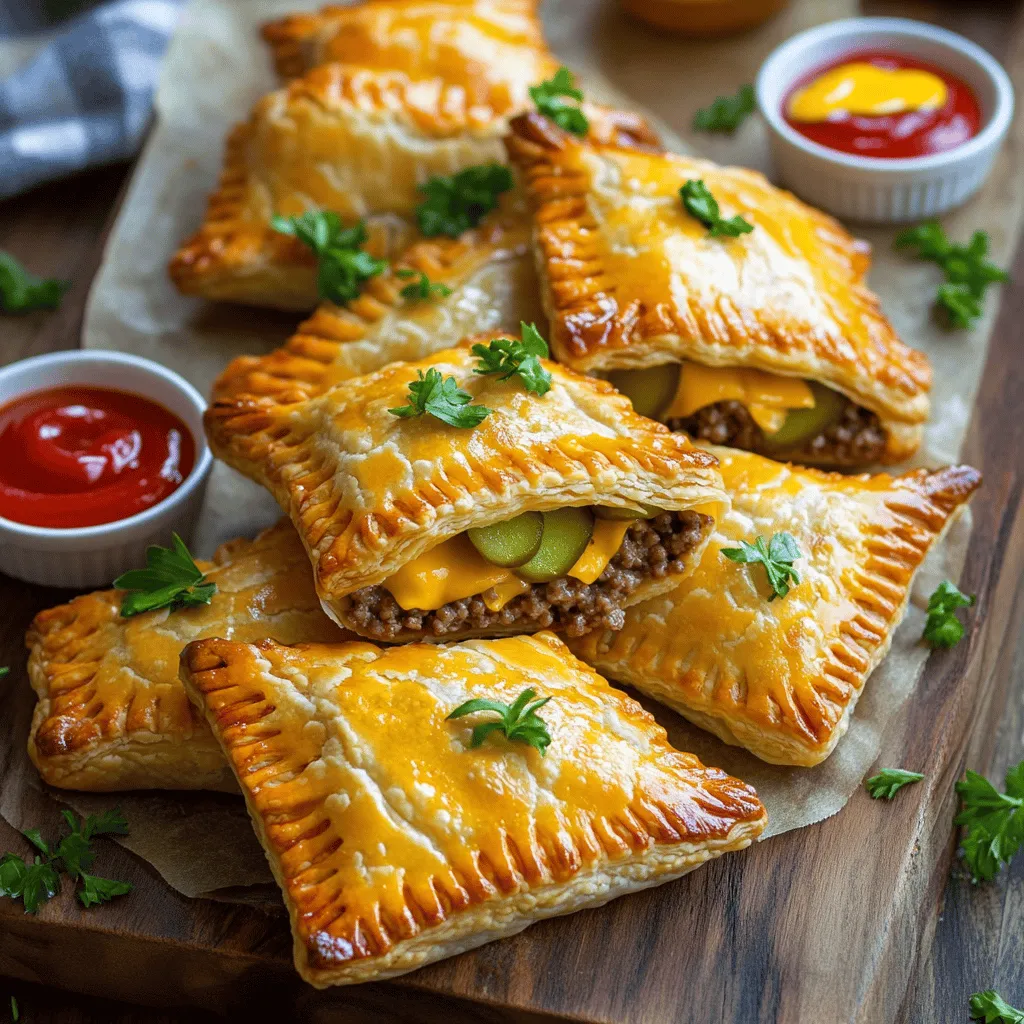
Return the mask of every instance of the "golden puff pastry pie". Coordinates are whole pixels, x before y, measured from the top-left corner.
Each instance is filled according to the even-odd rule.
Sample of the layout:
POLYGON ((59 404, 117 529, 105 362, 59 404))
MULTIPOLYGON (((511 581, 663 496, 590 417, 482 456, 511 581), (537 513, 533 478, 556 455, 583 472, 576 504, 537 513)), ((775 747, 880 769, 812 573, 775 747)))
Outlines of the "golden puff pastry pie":
POLYGON ((546 48, 537 14, 537 0, 370 0, 350 6, 329 6, 316 13, 294 14, 265 25, 261 33, 272 49, 277 70, 285 78, 295 78, 321 64, 339 62, 353 66, 402 72, 413 80, 439 78, 464 90, 469 106, 479 106, 499 114, 522 109, 529 103, 528 87, 552 76, 559 65, 546 48))
POLYGON ((112 590, 90 593, 37 615, 27 635, 29 677, 38 699, 28 742, 29 755, 46 783, 65 789, 108 791, 151 788, 235 790, 235 783, 218 746, 201 717, 194 714, 178 677, 179 654, 187 641, 211 635, 252 641, 270 636, 286 642, 345 639, 346 634, 323 615, 314 590, 307 557, 292 526, 285 520, 253 540, 236 540, 220 547, 212 562, 198 565, 218 587, 209 605, 171 611, 165 609, 127 618, 120 617, 121 592, 112 590))
POLYGON ((246 356, 233 360, 213 385, 213 401, 229 400, 245 395, 274 396, 282 402, 311 397, 348 378, 371 372, 395 361, 417 359, 452 346, 470 334, 491 330, 500 333, 518 328, 520 322, 542 322, 533 261, 529 246, 529 224, 524 216, 486 218, 481 225, 456 239, 441 237, 420 240, 411 245, 384 274, 369 281, 361 297, 342 306, 325 301, 283 346, 262 357, 246 356), (427 296, 418 290, 425 274, 427 296))
POLYGON ((729 743, 742 746, 764 760, 779 764, 811 766, 825 760, 844 733, 868 676, 884 656, 906 608, 914 575, 927 553, 980 484, 980 473, 964 466, 904 474, 845 476, 780 464, 752 453, 716 448, 733 508, 720 519, 699 567, 672 592, 629 609, 621 632, 598 631, 571 643, 576 654, 613 679, 634 686, 729 743), (794 565, 799 577, 784 597, 774 597, 762 564, 736 564, 721 551, 784 532, 792 535, 800 554, 794 565))
POLYGON ((207 435, 217 456, 270 489, 295 524, 310 554, 323 607, 338 623, 374 640, 398 641, 510 634, 550 627, 576 634, 598 626, 619 627, 624 607, 672 587, 674 578, 691 568, 707 540, 718 503, 725 500, 714 457, 639 414, 605 382, 578 375, 546 360, 539 363, 550 376, 550 391, 529 393, 520 377, 478 373, 484 362, 468 344, 344 382, 318 396, 288 404, 272 397, 242 397, 213 404, 206 414, 207 435), (453 426, 429 412, 414 414, 416 397, 443 393, 460 395, 458 409, 482 418, 475 425, 453 426))
POLYGON ((766 813, 752 787, 670 747, 664 730, 640 706, 580 662, 549 632, 531 636, 441 646, 417 644, 382 649, 367 643, 283 646, 269 642, 247 645, 213 638, 190 644, 182 654, 182 675, 193 699, 203 710, 234 769, 291 918, 295 964, 303 979, 318 987, 386 979, 520 931, 535 921, 600 905, 620 895, 674 879, 718 855, 748 846, 765 829, 766 813), (546 749, 493 732, 474 748, 472 734, 493 712, 448 719, 467 700, 484 699, 510 705, 528 689, 547 702, 537 711, 549 740, 546 749))
POLYGON ((746 169, 719 167, 707 161, 576 139, 537 114, 516 117, 508 142, 509 153, 522 174, 534 211, 537 254, 555 357, 575 369, 607 375, 645 413, 703 440, 761 452, 780 459, 846 467, 902 461, 918 448, 929 409, 930 368, 925 356, 901 343, 865 284, 870 252, 834 221, 746 169), (694 215, 679 192, 688 181, 698 195, 709 188, 719 220, 694 215), (737 237, 710 232, 725 220, 737 237))
MULTIPOLYGON (((273 216, 291 217, 314 211, 334 211, 347 225, 365 219, 369 237, 365 249, 377 258, 392 258, 412 240, 414 211, 424 198, 418 187, 434 177, 450 176, 471 167, 506 162, 502 139, 508 119, 467 104, 464 90, 439 79, 416 83, 401 72, 356 68, 336 63, 322 66, 259 101, 248 121, 236 127, 229 136, 221 181, 210 200, 204 223, 173 257, 168 271, 180 291, 209 298, 300 311, 312 310, 317 302, 317 270, 313 251, 297 239, 271 228, 273 216)), ((637 114, 587 108, 596 138, 647 146, 658 138, 637 114)), ((515 198, 508 192, 502 198, 505 210, 515 206, 515 198)))

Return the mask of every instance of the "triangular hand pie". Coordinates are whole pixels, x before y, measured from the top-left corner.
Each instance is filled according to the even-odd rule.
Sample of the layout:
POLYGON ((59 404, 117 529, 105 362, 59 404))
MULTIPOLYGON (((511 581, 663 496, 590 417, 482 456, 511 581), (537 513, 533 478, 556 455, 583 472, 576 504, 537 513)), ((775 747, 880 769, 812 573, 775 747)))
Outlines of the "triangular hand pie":
POLYGON ((182 656, 182 676, 233 766, 291 917, 296 968, 305 980, 319 987, 390 977, 520 931, 536 920, 599 905, 619 895, 673 879, 713 857, 748 845, 766 826, 765 812, 751 787, 670 747, 664 731, 640 706, 572 657, 553 634, 443 646, 418 644, 383 649, 364 643, 283 647, 269 642, 249 645, 214 639, 190 644, 182 656), (468 700, 485 699, 510 705, 528 688, 549 701, 537 711, 551 740, 543 757, 538 748, 494 731, 474 748, 470 736, 493 712, 449 720, 451 712, 468 700))
POLYGON ((917 449, 927 416, 930 370, 926 357, 901 343, 864 282, 870 256, 838 223, 771 185, 758 173, 686 157, 596 143, 571 136, 538 114, 517 116, 507 143, 534 209, 537 255, 555 357, 576 370, 606 374, 645 413, 703 440, 757 450, 781 459, 847 467, 903 460, 917 449), (709 188, 722 221, 740 217, 753 227, 732 237, 716 235, 685 206, 679 191, 690 180, 709 188))
POLYGON ((213 401, 223 401, 246 395, 275 396, 283 402, 316 395, 344 379, 375 371, 391 362, 418 359, 452 346, 470 334, 492 330, 499 333, 518 329, 520 322, 541 321, 527 220, 521 216, 489 217, 479 226, 456 239, 441 237, 417 241, 402 253, 385 273, 367 282, 362 296, 342 307, 325 301, 284 346, 262 357, 246 356, 235 359, 214 383, 213 401), (450 294, 407 297, 402 294, 421 273, 433 285, 449 289, 450 294))
POLYGON ((725 501, 714 457, 658 424, 639 416, 606 382, 578 375, 544 359, 539 365, 552 378, 546 394, 528 392, 521 377, 479 372, 484 363, 466 344, 416 362, 391 364, 376 373, 347 380, 319 396, 283 405, 278 396, 238 398, 215 403, 206 414, 207 434, 216 455, 270 489, 296 526, 313 563, 317 589, 325 610, 340 624, 370 638, 387 641, 511 634, 549 627, 571 633, 622 623, 622 608, 672 587, 674 578, 690 569, 708 537, 717 503, 725 501), (440 417, 462 409, 483 419, 460 427, 409 404, 429 394, 453 394, 459 406, 440 405, 440 417))
POLYGON ((209 605, 186 609, 154 611, 129 618, 120 617, 121 592, 113 590, 91 593, 37 614, 27 635, 29 677, 38 698, 28 743, 29 755, 46 783, 62 788, 101 791, 154 788, 235 790, 234 779, 203 719, 194 714, 178 677, 178 658, 187 641, 216 635, 247 641, 272 637, 283 642, 339 640, 347 636, 323 614, 313 588, 308 559, 292 526, 284 520, 252 541, 238 540, 222 546, 211 563, 198 563, 218 587, 209 605))
POLYGON ((753 454, 716 448, 732 507, 719 521, 699 567, 672 592, 629 609, 621 632, 597 631, 572 643, 575 653, 601 672, 661 701, 698 725, 772 763, 813 766, 826 758, 845 731, 868 676, 884 656, 907 606, 914 574, 931 548, 980 483, 980 473, 964 466, 892 476, 844 476, 779 464, 753 454), (792 535, 801 554, 794 565, 801 580, 783 597, 773 597, 763 565, 731 562, 721 551, 783 532, 792 535))
POLYGON ((356 67, 399 71, 416 81, 439 78, 465 91, 468 106, 479 106, 499 114, 523 109, 529 101, 528 86, 551 77, 558 65, 546 48, 537 14, 538 0, 368 0, 353 5, 324 7, 320 12, 294 14, 266 24, 261 33, 272 49, 276 68, 282 77, 295 78, 322 64, 338 62, 356 67))

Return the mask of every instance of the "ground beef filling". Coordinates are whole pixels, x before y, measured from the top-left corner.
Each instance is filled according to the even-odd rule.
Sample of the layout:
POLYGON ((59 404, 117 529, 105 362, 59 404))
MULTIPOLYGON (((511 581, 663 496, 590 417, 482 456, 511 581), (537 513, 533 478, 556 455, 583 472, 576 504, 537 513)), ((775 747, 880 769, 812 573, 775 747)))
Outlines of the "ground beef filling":
POLYGON ((623 602, 646 579, 683 573, 689 553, 697 547, 710 523, 709 517, 695 512, 666 512, 648 520, 638 520, 631 524, 619 549, 598 579, 589 585, 569 576, 536 585, 495 612, 488 609, 479 595, 449 603, 433 611, 403 610, 383 585, 370 586, 351 594, 346 623, 361 633, 383 641, 393 640, 404 632, 417 632, 434 636, 489 629, 513 632, 552 628, 574 637, 596 628, 621 629, 624 623, 623 602))
POLYGON ((797 446, 773 449, 766 442, 764 433, 754 421, 745 405, 738 401, 730 400, 706 406, 688 417, 669 420, 666 424, 673 430, 682 430, 696 439, 762 453, 780 458, 837 465, 858 465, 878 461, 885 450, 886 434, 876 414, 847 400, 840 417, 817 435, 797 446))

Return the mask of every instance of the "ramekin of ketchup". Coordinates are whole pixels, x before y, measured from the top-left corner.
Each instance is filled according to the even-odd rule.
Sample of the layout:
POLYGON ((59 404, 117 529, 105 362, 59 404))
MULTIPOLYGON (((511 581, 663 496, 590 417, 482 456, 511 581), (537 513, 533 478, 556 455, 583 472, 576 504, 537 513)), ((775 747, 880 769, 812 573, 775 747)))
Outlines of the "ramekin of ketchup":
POLYGON ((148 360, 113 352, 75 350, 29 359, 0 369, 0 571, 31 582, 72 587, 106 585, 124 570, 145 564, 145 548, 152 543, 168 544, 174 531, 187 542, 200 507, 212 459, 202 432, 203 398, 182 377, 148 360))
POLYGON ((757 100, 767 123, 776 168, 784 183, 802 198, 845 218, 893 223, 918 220, 945 212, 971 197, 988 175, 1012 118, 1014 98, 1009 78, 995 59, 977 45, 954 33, 904 18, 857 18, 826 24, 799 34, 778 47, 763 64, 756 83, 757 100))

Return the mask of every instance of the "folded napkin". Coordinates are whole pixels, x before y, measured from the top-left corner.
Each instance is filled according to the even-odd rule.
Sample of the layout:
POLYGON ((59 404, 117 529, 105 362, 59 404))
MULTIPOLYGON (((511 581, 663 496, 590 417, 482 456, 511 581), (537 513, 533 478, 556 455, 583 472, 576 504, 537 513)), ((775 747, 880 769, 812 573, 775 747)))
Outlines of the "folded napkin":
MULTIPOLYGON (((181 9, 183 0, 115 0, 97 5, 55 28, 36 53, 0 84, 0 199, 81 169, 128 158, 137 151, 147 126, 160 63, 181 9)), ((54 6, 31 0, 15 0, 14 13, 0 14, 0 48, 6 35, 47 30, 46 11, 54 6)))

